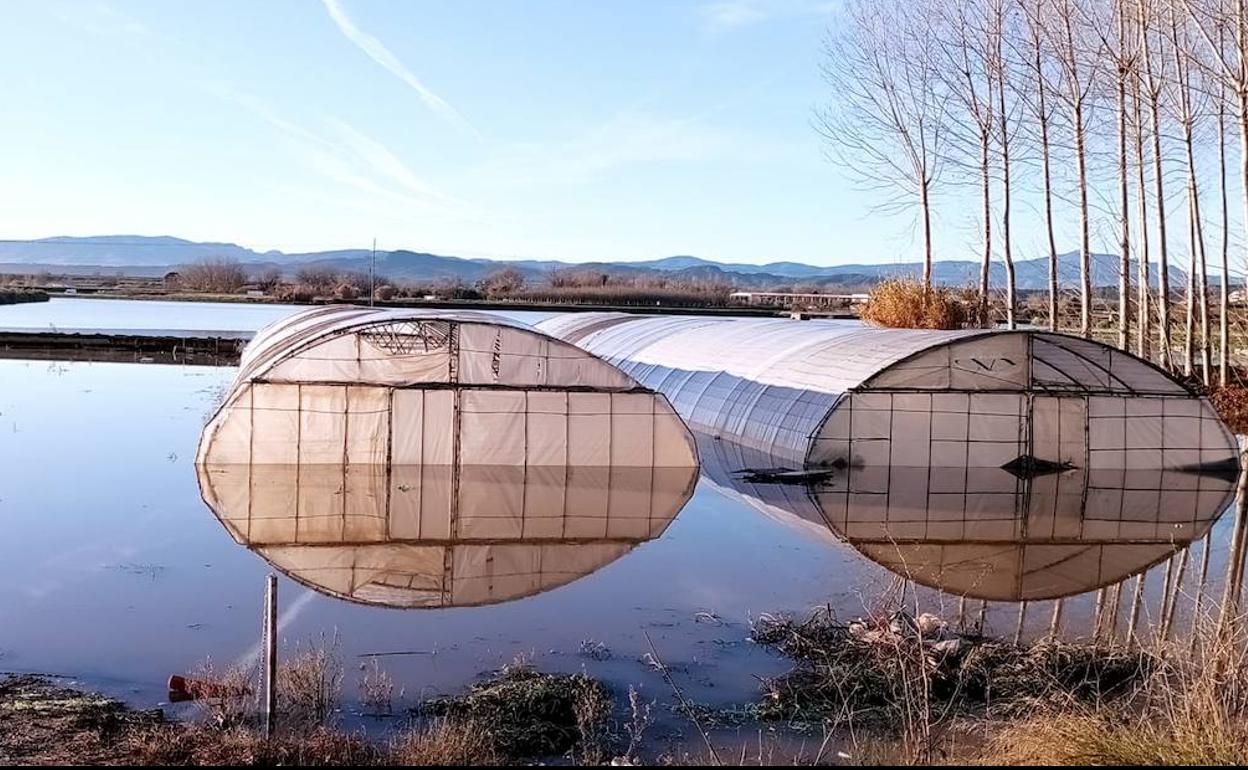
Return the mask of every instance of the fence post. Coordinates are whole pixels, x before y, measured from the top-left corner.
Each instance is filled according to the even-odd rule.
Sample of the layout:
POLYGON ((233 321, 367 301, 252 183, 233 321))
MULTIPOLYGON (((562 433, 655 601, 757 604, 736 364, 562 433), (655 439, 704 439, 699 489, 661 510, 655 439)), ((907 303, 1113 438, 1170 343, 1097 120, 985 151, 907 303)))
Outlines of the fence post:
POLYGON ((269 574, 266 579, 263 628, 264 704, 264 727, 266 736, 273 736, 276 718, 277 637, 277 577, 273 574, 269 574))

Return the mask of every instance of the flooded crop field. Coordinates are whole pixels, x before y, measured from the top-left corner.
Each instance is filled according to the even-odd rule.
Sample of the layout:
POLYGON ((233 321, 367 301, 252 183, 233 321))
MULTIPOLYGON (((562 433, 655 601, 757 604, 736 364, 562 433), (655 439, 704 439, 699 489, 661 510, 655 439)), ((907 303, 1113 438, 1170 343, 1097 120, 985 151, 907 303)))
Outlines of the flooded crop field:
MULTIPOLYGON (((854 468, 859 478, 885 473, 884 496, 845 495, 846 469, 831 469, 813 485, 766 473, 765 462, 714 437, 694 435, 702 470, 569 468, 550 473, 476 465, 458 470, 458 497, 441 496, 443 468, 394 461, 388 449, 370 462, 260 463, 253 452, 196 468, 201 433, 229 392, 238 370, 231 367, 0 360, 0 526, 0 671, 57 674, 144 708, 167 703, 166 679, 203 665, 253 664, 258 657, 265 575, 278 572, 280 647, 330 643, 344 661, 347 713, 362 711, 359 684, 374 665, 394 679, 398 707, 457 690, 522 656, 544 671, 585 672, 623 693, 631 686, 667 705, 674 697, 657 664, 661 660, 690 701, 726 710, 759 698, 759 678, 781 675, 791 663, 751 641, 751 623, 766 615, 825 609, 846 620, 891 600, 1000 637, 1091 636, 1098 605, 1111 635, 1158 633, 1168 613, 1171 631, 1191 622, 1197 598, 1207 608, 1217 602, 1226 569, 1234 478, 1155 471, 1109 474, 1074 471, 1030 477, 1001 470, 947 481, 938 505, 907 490, 934 492, 932 467, 854 468), (1146 571, 1137 622, 1132 622, 1132 598, 1139 572, 1146 571)), ((297 308, 57 299, 40 306, 0 307, 0 328, 257 329, 297 308)))

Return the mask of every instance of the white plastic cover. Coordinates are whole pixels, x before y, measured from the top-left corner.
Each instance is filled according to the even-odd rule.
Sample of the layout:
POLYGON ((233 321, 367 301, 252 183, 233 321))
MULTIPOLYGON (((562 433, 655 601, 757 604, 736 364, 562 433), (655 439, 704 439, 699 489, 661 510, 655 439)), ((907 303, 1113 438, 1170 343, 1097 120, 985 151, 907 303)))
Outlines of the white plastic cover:
POLYGON ((610 361, 646 387, 667 395, 676 411, 694 428, 763 451, 791 466, 882 465, 995 468, 1028 458, 1089 468, 1188 468, 1237 462, 1236 441, 1206 401, 1151 364, 1096 342, 1046 332, 932 331, 875 328, 854 321, 648 316, 597 313, 559 316, 539 323, 538 328, 610 361))
POLYGON ((576 347, 510 321, 477 313, 335 307, 310 309, 263 329, 245 350, 236 383, 202 435, 197 462, 214 464, 362 462, 475 465, 697 466, 692 439, 664 396, 645 389, 623 372, 576 347))

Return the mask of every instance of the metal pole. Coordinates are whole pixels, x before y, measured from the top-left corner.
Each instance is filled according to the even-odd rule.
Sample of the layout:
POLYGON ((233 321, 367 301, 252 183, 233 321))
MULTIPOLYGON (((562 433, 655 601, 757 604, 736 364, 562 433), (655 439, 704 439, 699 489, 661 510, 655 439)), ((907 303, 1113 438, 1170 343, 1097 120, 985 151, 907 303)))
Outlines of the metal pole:
POLYGON ((1126 640, 1128 648, 1134 647, 1137 640, 1137 629, 1142 607, 1143 592, 1145 587, 1146 571, 1137 575, 1133 591, 1126 633, 1126 640))
POLYGON ((273 736, 276 718, 277 637, 277 577, 271 573, 266 579, 263 631, 264 681, 264 727, 266 736, 273 736))
POLYGON ((374 237, 373 239, 370 264, 370 292, 369 305, 374 307, 375 299, 375 269, 376 247, 376 238, 374 237))
POLYGON ((1017 622, 1013 642, 1016 645, 1020 644, 1024 628, 1027 609, 1028 609, 1028 603, 1025 599, 1018 604, 1018 609, 1017 622))
POLYGON ((1049 631, 1049 636, 1051 639, 1056 638, 1060 631, 1065 598, 1059 598, 1054 602, 1049 631))

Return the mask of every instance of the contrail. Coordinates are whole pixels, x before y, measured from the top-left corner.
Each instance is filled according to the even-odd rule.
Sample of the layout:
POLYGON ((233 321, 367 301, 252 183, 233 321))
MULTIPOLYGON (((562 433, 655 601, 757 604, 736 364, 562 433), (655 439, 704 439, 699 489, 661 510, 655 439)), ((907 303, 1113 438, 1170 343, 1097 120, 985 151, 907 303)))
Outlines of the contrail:
POLYGON ((361 30, 348 15, 338 0, 322 0, 328 14, 343 34, 374 61, 389 71, 415 90, 421 98, 431 109, 467 130, 475 137, 480 139, 481 135, 471 123, 451 105, 423 84, 417 76, 412 72, 377 38, 361 30))

